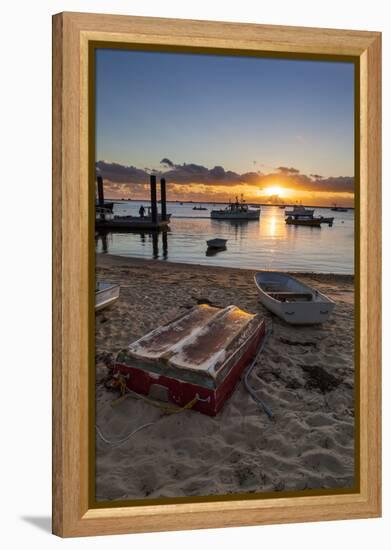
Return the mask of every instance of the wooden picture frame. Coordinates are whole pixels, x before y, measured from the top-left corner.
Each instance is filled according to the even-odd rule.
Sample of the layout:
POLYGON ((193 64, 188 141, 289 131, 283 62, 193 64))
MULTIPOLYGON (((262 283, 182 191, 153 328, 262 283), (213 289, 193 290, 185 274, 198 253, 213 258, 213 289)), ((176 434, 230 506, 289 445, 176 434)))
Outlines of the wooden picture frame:
POLYGON ((376 32, 289 27, 74 13, 61 13, 53 17, 53 470, 53 532, 62 537, 295 522, 377 517, 381 514, 381 435, 380 406, 381 254, 380 250, 381 138, 381 34, 376 32), (88 141, 89 129, 88 85, 90 68, 89 47, 90 42, 99 43, 109 42, 166 48, 220 49, 229 52, 292 54, 346 56, 353 58, 359 68, 359 138, 356 151, 359 162, 359 241, 358 246, 359 294, 357 298, 360 342, 356 347, 359 369, 358 433, 359 485, 356 491, 344 494, 289 496, 207 502, 194 502, 121 507, 91 507, 88 489, 92 481, 89 465, 90 455, 92 400, 89 369, 93 339, 90 314, 94 298, 89 285, 93 254, 91 250, 91 191, 89 169, 91 158, 88 141))

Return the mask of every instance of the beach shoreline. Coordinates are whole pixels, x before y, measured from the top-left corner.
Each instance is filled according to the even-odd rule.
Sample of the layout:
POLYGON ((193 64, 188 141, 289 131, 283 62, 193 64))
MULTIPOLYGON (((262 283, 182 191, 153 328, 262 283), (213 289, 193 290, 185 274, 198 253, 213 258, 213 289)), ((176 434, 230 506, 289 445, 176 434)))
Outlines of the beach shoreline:
POLYGON ((332 298, 336 303, 335 312, 328 323, 300 328, 283 323, 260 304, 253 277, 256 270, 200 265, 96 254, 96 273, 99 280, 120 283, 121 291, 118 303, 96 315, 96 422, 106 439, 117 441, 142 425, 151 424, 122 445, 111 447, 98 436, 96 440, 96 500, 125 500, 129 499, 213 495, 311 489, 352 488, 354 480, 354 276, 348 275, 288 272, 332 298), (246 311, 261 314, 273 331, 251 377, 251 383, 257 393, 273 410, 273 420, 269 421, 240 383, 220 414, 215 419, 191 410, 169 416, 145 402, 128 398, 113 407, 112 402, 117 396, 105 388, 104 382, 117 352, 156 327, 171 320, 200 303, 209 303, 221 307, 234 304, 246 311))
MULTIPOLYGON (((272 271, 268 269, 255 269, 232 267, 210 265, 182 262, 176 262, 172 261, 123 256, 105 253, 96 253, 96 265, 98 269, 100 268, 120 266, 128 266, 136 268, 153 268, 159 270, 160 266, 168 265, 179 270, 187 271, 191 267, 206 271, 214 270, 221 272, 226 272, 230 273, 239 272, 247 272, 253 275, 258 271, 272 271)), ((310 278, 316 277, 317 280, 321 281, 334 280, 354 284, 354 274, 329 273, 291 270, 287 269, 286 270, 276 269, 276 271, 281 271, 290 275, 299 277, 310 278)))

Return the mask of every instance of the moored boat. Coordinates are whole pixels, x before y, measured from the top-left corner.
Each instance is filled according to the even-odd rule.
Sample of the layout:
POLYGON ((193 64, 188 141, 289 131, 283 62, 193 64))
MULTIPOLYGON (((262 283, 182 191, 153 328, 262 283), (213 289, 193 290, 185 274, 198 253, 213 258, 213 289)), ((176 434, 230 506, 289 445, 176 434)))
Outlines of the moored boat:
POLYGON ((294 217, 290 216, 285 219, 286 224, 291 225, 298 225, 302 226, 319 227, 320 229, 322 223, 320 218, 306 217, 302 217, 296 216, 294 217))
POLYGON ((260 216, 260 208, 252 209, 251 210, 242 197, 240 202, 236 196, 236 201, 233 203, 229 203, 227 207, 223 209, 215 210, 211 210, 211 218, 217 220, 259 220, 260 216))
POLYGON ((348 210, 347 208, 343 207, 338 207, 334 202, 334 206, 330 208, 331 211, 340 212, 347 212, 348 210))
POLYGON ((111 283, 101 282, 96 282, 95 293, 95 312, 99 311, 111 305, 117 301, 119 297, 120 291, 120 285, 111 283))
POLYGON ((294 205, 292 210, 285 210, 285 216, 290 216, 294 217, 298 216, 303 217, 313 217, 314 211, 314 209, 310 209, 306 208, 302 205, 294 205))
POLYGON ((328 320, 335 306, 335 302, 315 289, 302 283, 292 276, 279 272, 258 272, 255 276, 255 282, 259 292, 261 301, 264 306, 289 324, 317 324, 322 323, 328 320))
POLYGON ((227 239, 217 238, 206 240, 208 248, 219 249, 225 248, 226 247, 227 239))
POLYGON ((255 354, 265 334, 265 323, 261 317, 244 311, 233 305, 223 309, 203 304, 195 307, 171 322, 157 328, 140 339, 132 343, 118 354, 113 375, 122 376, 128 389, 144 395, 153 395, 156 391, 161 396, 161 400, 170 401, 182 407, 187 407, 212 416, 216 415, 233 392, 244 370, 255 354))

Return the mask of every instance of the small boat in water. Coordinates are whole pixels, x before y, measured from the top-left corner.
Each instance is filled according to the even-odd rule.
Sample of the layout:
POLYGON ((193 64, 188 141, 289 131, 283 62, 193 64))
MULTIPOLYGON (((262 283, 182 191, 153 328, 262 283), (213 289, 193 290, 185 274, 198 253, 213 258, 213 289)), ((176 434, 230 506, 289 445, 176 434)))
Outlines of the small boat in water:
POLYGON ((291 225, 298 225, 302 226, 319 227, 320 229, 322 223, 320 218, 306 217, 302 217, 296 216, 294 217, 290 216, 285 219, 286 224, 291 225))
POLYGON ((343 207, 338 207, 334 202, 334 206, 331 208, 330 209, 331 211, 340 212, 347 212, 348 210, 347 208, 343 207))
POLYGON ((117 301, 119 297, 120 291, 120 285, 111 283, 101 282, 97 282, 95 290, 95 310, 96 312, 105 308, 111 305, 117 301))
POLYGON ((207 210, 207 207, 204 207, 200 205, 198 206, 194 206, 193 209, 194 210, 204 211, 207 210))
POLYGON ((233 392, 244 370, 254 356, 265 335, 265 322, 261 317, 244 311, 233 305, 223 309, 203 304, 197 306, 170 322, 157 328, 118 353, 114 369, 114 375, 123 377, 128 389, 140 394, 152 396, 158 392, 161 401, 170 401, 181 407, 191 408, 208 415, 215 416, 233 392))
POLYGON ((259 272, 255 274, 255 282, 260 294, 260 300, 264 306, 289 324, 318 324, 327 321, 335 306, 335 302, 320 292, 302 283, 293 277, 281 272, 259 272))
POLYGON ((218 238, 214 238, 207 241, 206 240, 208 248, 217 249, 221 249, 226 248, 227 239, 218 238))

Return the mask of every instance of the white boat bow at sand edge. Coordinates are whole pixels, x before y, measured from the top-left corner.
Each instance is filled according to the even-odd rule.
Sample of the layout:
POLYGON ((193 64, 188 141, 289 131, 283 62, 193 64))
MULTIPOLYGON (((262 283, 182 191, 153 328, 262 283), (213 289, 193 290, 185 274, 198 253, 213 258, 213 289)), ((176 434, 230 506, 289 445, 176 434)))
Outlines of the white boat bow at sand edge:
POLYGON ((111 305, 117 301, 119 297, 120 291, 120 285, 111 283, 97 282, 95 292, 95 312, 99 311, 111 305))
POLYGON ((335 306, 335 302, 315 289, 300 282, 292 276, 279 272, 257 272, 254 277, 256 285, 260 294, 260 300, 265 307, 289 324, 319 324, 328 320, 335 306))

